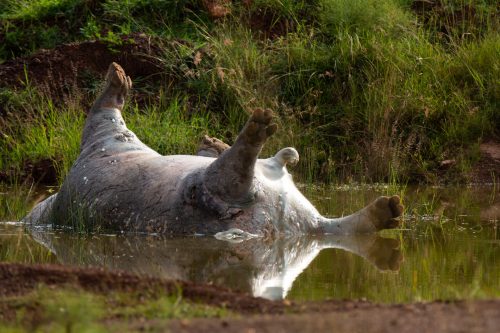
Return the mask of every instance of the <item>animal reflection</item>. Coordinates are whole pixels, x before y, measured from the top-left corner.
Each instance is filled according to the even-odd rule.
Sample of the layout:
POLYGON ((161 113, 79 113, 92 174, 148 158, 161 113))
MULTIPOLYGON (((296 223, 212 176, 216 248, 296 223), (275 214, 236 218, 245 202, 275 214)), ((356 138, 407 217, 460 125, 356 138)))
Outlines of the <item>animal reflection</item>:
POLYGON ((62 264, 99 266, 172 279, 188 280, 200 283, 212 283, 248 292, 255 296, 271 299, 283 299, 290 290, 295 280, 323 249, 333 248, 342 249, 362 257, 381 270, 398 270, 403 257, 400 248, 400 242, 394 239, 383 238, 375 234, 351 236, 333 236, 329 235, 280 238, 272 241, 257 238, 238 243, 232 243, 208 237, 172 238, 149 236, 90 236, 84 237, 72 234, 33 231, 32 235, 37 241, 50 249, 62 264))

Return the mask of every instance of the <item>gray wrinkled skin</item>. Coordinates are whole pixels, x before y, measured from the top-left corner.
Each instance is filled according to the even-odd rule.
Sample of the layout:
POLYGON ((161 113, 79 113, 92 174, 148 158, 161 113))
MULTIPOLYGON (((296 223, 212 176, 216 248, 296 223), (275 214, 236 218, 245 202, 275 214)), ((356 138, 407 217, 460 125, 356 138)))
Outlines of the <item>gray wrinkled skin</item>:
POLYGON ((273 236, 281 234, 316 233, 348 234, 373 232, 378 230, 398 226, 394 218, 401 214, 402 207, 397 196, 380 198, 357 213, 338 219, 323 218, 309 201, 297 190, 285 166, 298 162, 298 154, 294 148, 286 148, 277 153, 275 157, 259 160, 258 156, 264 143, 276 130, 270 110, 255 110, 233 145, 216 158, 211 157, 182 155, 162 156, 142 143, 127 127, 121 113, 125 97, 132 84, 119 65, 113 63, 108 71, 106 87, 89 112, 82 138, 80 155, 72 167, 59 192, 38 205, 24 220, 29 223, 40 224, 50 223, 56 226, 69 226, 73 228, 172 234, 214 234, 235 228, 248 233, 263 236, 273 236))

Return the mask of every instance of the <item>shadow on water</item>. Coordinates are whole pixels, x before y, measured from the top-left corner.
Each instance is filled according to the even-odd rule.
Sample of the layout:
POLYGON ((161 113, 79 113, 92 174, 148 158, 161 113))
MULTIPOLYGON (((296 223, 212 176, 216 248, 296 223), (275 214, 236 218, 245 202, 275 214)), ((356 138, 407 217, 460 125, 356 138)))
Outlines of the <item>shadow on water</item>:
MULTIPOLYGON (((385 231, 380 235, 369 235, 342 237, 332 235, 291 237, 274 240, 252 239, 235 244, 210 237, 167 238, 158 236, 134 235, 80 235, 41 228, 32 230, 30 235, 18 224, 0 224, 0 261, 55 262, 70 265, 91 265, 168 278, 215 284, 248 292, 254 295, 272 299, 284 298, 310 300, 333 298, 362 298, 382 302, 405 302, 422 300, 500 297, 500 241, 498 229, 500 214, 500 196, 496 188, 416 188, 401 190, 406 207, 403 227, 399 230, 385 231)), ((395 190, 385 187, 342 188, 310 187, 302 189, 324 215, 336 216, 349 213, 360 208, 377 196, 395 190)), ((1 199, 0 220, 11 220, 30 209, 4 195, 1 199), (5 207, 18 207, 9 213, 5 207)), ((27 202, 25 193, 19 200, 27 202)))

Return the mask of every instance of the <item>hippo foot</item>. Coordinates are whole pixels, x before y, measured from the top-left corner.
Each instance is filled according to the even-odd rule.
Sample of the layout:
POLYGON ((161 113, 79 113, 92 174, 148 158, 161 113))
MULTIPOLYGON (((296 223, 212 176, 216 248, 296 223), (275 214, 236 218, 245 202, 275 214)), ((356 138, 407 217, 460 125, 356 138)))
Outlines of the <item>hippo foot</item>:
POLYGON ((230 146, 224 142, 218 139, 213 137, 209 137, 208 135, 204 135, 201 142, 198 147, 197 155, 199 156, 212 157, 216 158, 220 156, 224 151, 230 148, 230 146))
POLYGON ((104 89, 97 101, 95 107, 100 108, 116 108, 121 110, 124 105, 125 98, 132 87, 132 83, 130 77, 127 76, 121 66, 113 62, 109 67, 106 77, 106 84, 104 89))
POLYGON ((255 109, 252 114, 246 125, 240 134, 240 135, 247 143, 255 145, 261 145, 271 136, 275 133, 277 129, 277 124, 271 123, 273 116, 273 112, 269 109, 264 110, 260 109, 255 109))
POLYGON ((223 152, 206 170, 204 176, 204 183, 209 192, 224 202, 241 205, 247 205, 255 199, 255 193, 253 189, 254 173, 254 168, 259 154, 265 141, 277 130, 277 125, 272 122, 273 114, 271 110, 255 109, 243 129, 238 136, 233 146, 223 152))
POLYGON ((373 224, 377 230, 388 229, 395 228, 399 226, 400 222, 396 218, 400 216, 403 211, 403 207, 400 203, 400 198, 396 195, 390 197, 382 196, 376 199, 368 208, 368 212, 370 216, 370 220, 373 224))

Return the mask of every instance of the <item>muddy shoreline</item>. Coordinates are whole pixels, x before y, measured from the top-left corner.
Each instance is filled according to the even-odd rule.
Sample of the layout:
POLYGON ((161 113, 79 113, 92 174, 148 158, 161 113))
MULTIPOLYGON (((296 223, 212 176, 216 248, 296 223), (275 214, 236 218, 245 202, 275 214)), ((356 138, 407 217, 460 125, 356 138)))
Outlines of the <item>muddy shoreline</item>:
MULTIPOLYGON (((98 268, 81 268, 56 265, 39 265, 0 263, 0 295, 2 299, 29 293, 41 284, 51 288, 77 288, 91 293, 104 294, 112 292, 141 293, 145 295, 161 292, 172 293, 181 290, 183 299, 208 305, 224 307, 237 315, 224 318, 206 318, 183 320, 159 320, 128 319, 127 326, 133 331, 168 329, 172 331, 193 332, 211 332, 215 331, 232 332, 281 332, 330 331, 334 328, 336 332, 359 332, 363 331, 378 332, 422 332, 429 331, 452 332, 495 332, 500 326, 500 300, 441 301, 405 304, 380 304, 359 300, 329 300, 318 302, 271 301, 246 294, 211 285, 205 285, 182 281, 173 281, 98 268)), ((0 302, 3 320, 16 312, 8 302, 0 302)), ((109 319, 110 324, 121 319, 109 319)))

